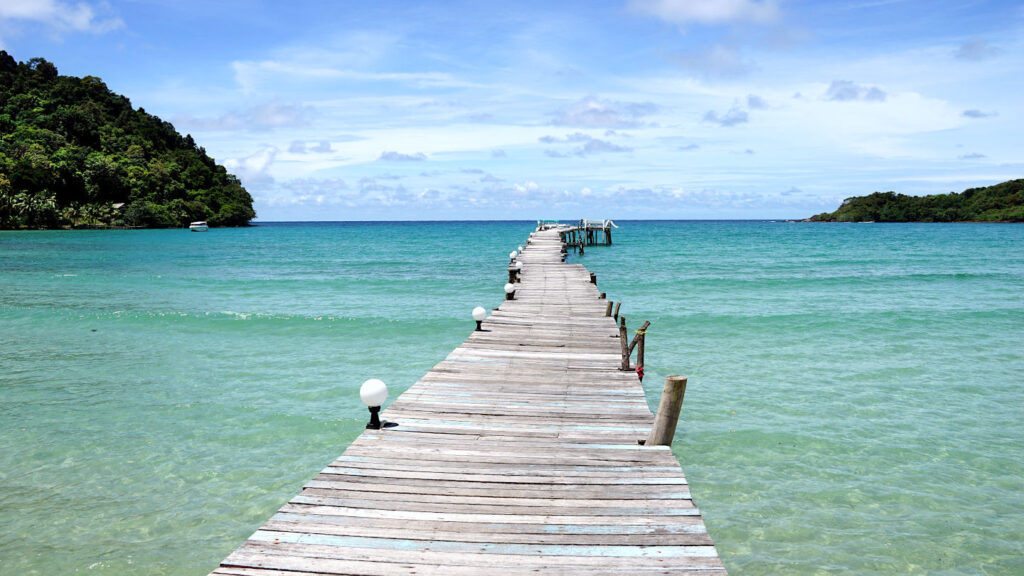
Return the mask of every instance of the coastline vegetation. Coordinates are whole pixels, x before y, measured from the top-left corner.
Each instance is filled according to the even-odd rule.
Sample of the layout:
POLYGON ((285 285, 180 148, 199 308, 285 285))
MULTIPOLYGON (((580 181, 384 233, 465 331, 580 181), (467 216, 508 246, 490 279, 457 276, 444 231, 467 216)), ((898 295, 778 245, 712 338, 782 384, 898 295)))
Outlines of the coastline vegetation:
POLYGON ((911 196, 889 192, 878 192, 865 196, 847 198, 836 211, 812 216, 809 221, 824 222, 1024 222, 1024 179, 1017 179, 986 187, 968 189, 961 193, 938 194, 925 196, 911 196))
POLYGON ((245 226, 255 216, 251 197, 237 178, 218 164, 189 135, 181 136, 171 124, 132 106, 128 98, 114 93, 97 77, 60 76, 55 65, 39 57, 21 63, 0 49, 0 229, 95 227, 180 227, 197 220, 207 220, 211 226, 245 226))

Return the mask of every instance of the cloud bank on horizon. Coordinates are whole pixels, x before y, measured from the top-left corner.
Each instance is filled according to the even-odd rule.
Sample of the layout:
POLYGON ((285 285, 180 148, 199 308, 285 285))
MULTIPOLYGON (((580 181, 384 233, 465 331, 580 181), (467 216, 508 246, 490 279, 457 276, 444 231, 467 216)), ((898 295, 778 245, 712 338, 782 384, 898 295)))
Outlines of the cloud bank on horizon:
POLYGON ((472 2, 379 2, 368 5, 315 1, 292 5, 270 2, 0 0, 0 46, 19 60, 46 57, 64 74, 100 76, 117 92, 188 133, 242 179, 254 197, 261 220, 573 218, 791 218, 834 209, 843 198, 885 189, 914 194, 946 192, 1023 177, 1024 9, 1017 2, 930 2, 907 0, 814 2, 777 0, 631 0, 482 6, 472 2))

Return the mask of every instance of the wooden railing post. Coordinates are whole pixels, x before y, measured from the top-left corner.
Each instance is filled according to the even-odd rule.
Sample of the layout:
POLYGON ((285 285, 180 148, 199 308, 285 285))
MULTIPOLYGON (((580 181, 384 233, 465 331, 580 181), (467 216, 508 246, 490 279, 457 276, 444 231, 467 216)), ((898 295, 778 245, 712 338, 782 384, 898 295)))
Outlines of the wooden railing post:
POLYGON ((620 319, 620 326, 619 330, 620 334, 621 349, 622 361, 620 370, 630 370, 629 358, 630 360, 629 345, 627 342, 627 335, 626 320, 623 315, 620 319))
POLYGON ((612 300, 607 300, 605 317, 610 317, 612 314, 612 310, 614 303, 612 300))
POLYGON ((655 420, 645 444, 647 446, 654 446, 659 445, 666 446, 671 445, 677 425, 686 388, 687 380, 685 376, 670 375, 666 378, 655 420))
POLYGON ((638 379, 642 382, 644 377, 644 360, 645 338, 645 332, 639 333, 639 340, 637 348, 637 363, 636 361, 638 379))
POLYGON ((638 377, 642 382, 644 374, 643 372, 644 360, 644 345, 646 330, 650 325, 650 321, 645 321, 641 328, 635 332, 636 334, 630 343, 626 352, 627 357, 631 356, 635 347, 637 350, 637 357, 636 368, 638 377))
POLYGON ((619 317, 619 311, 621 306, 621 302, 617 302, 615 306, 613 315, 616 320, 617 321, 619 317))

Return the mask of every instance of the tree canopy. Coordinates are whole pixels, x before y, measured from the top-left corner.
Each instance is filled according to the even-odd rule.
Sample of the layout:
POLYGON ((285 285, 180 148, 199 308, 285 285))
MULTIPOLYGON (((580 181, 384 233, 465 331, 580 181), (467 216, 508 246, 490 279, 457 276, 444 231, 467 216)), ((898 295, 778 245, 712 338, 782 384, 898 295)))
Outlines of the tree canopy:
POLYGON ((866 196, 847 198, 836 211, 812 216, 809 221, 852 222, 874 221, 879 222, 1024 222, 1024 179, 1017 179, 986 187, 968 189, 961 193, 938 194, 925 196, 909 196, 892 192, 876 192, 866 196))
POLYGON ((173 125, 145 112, 143 108, 134 109, 127 97, 111 92, 99 78, 61 76, 53 64, 39 57, 19 63, 5 51, 0 50, 0 228, 49 228, 83 226, 180 227, 197 220, 207 220, 211 226, 245 226, 255 216, 251 197, 237 178, 217 163, 188 135, 178 134, 173 125))

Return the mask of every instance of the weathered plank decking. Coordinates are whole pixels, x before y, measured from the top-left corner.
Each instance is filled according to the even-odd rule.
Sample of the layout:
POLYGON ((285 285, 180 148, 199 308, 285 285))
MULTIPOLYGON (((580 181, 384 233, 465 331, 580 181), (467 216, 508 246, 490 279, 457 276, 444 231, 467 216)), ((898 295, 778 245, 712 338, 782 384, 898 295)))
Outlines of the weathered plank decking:
POLYGON ((653 418, 635 374, 621 371, 619 333, 585 267, 561 263, 558 231, 539 231, 520 257, 523 267, 515 301, 506 301, 462 344, 382 413, 383 419, 399 423, 399 427, 364 433, 211 574, 241 576, 324 574, 434 575, 521 574, 726 574, 691 496, 682 470, 668 447, 638 447, 638 439, 646 438, 653 418))

